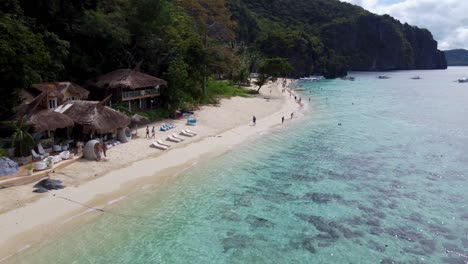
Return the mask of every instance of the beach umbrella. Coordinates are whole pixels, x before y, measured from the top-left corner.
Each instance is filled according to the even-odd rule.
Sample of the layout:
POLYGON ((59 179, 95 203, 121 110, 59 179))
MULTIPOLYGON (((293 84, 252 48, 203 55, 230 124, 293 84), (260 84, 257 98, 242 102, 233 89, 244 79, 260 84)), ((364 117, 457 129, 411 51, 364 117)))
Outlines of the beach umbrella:
POLYGON ((135 127, 141 125, 143 125, 149 123, 149 119, 146 117, 138 114, 134 114, 131 118, 131 122, 130 124, 135 127))

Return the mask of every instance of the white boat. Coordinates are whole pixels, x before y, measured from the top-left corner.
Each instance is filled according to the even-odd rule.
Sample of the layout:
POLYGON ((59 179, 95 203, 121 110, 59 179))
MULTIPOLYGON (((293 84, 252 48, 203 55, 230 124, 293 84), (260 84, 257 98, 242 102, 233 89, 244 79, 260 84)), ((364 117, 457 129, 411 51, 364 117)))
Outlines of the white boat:
POLYGON ((468 78, 462 78, 457 80, 459 81, 457 82, 462 83, 468 83, 468 78))
POLYGON ((385 75, 380 75, 376 78, 381 79, 388 79, 391 78, 385 75))
POLYGON ((311 76, 309 77, 304 77, 300 78, 301 81, 308 82, 314 82, 319 81, 325 78, 322 76, 311 76))
POLYGON ((346 77, 341 77, 342 80, 346 80, 353 81, 355 80, 355 77, 351 76, 344 76, 346 77))

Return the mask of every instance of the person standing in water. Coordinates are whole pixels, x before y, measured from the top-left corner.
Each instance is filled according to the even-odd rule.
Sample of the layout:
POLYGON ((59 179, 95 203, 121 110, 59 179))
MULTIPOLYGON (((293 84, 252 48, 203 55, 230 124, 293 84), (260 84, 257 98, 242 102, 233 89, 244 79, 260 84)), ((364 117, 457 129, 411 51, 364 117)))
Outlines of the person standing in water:
POLYGON ((293 119, 294 113, 291 113, 291 119, 293 119))
POLYGON ((284 124, 284 120, 285 120, 284 116, 282 116, 282 124, 284 124))
POLYGON ((253 119, 253 124, 255 127, 256 123, 256 117, 254 114, 253 119))

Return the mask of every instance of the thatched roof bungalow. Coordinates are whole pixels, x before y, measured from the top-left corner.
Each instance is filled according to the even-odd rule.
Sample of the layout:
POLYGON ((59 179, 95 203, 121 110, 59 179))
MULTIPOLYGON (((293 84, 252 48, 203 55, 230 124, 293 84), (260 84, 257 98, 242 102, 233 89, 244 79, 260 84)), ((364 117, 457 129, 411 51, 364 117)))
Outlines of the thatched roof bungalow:
POLYGON ((118 129, 126 128, 130 123, 131 119, 126 115, 106 106, 110 97, 100 102, 98 101, 73 101, 62 105, 55 109, 56 112, 61 113, 71 118, 75 124, 82 127, 81 133, 88 134, 103 134, 112 132, 118 129))
POLYGON ((160 89, 168 84, 166 81, 147 74, 145 74, 136 69, 119 69, 88 81, 85 86, 95 93, 95 97, 101 98, 105 96, 112 95, 112 103, 124 102, 128 103, 129 110, 136 109, 144 110, 153 108, 157 97, 160 96, 160 89))
POLYGON ((29 124, 34 127, 34 131, 38 132, 47 131, 54 131, 58 129, 70 127, 74 125, 72 119, 65 115, 48 109, 47 105, 48 105, 46 92, 42 92, 42 93, 35 97, 31 102, 20 105, 17 109, 16 114, 13 118, 13 120, 18 120, 23 117, 23 116, 27 118, 29 124))
POLYGON ((47 105, 48 109, 53 109, 64 103, 68 101, 77 100, 83 100, 87 99, 89 95, 89 91, 78 85, 74 83, 70 82, 46 82, 48 83, 33 84, 30 88, 24 90, 23 96, 25 101, 29 101, 37 96, 42 93, 46 93, 47 99, 47 105))

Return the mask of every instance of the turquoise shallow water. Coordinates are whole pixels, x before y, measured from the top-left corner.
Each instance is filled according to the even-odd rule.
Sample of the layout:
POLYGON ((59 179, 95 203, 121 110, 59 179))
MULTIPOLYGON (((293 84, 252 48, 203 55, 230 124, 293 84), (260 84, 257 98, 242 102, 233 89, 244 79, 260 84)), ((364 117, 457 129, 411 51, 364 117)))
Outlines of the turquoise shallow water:
POLYGON ((357 81, 333 80, 304 84, 303 98, 312 97, 313 113, 274 133, 182 174, 164 186, 146 189, 113 207, 114 214, 105 214, 69 233, 31 249, 11 260, 15 263, 449 263, 468 263, 468 84, 453 83, 455 79, 468 75, 468 68, 451 68, 446 71, 419 71, 387 73, 392 79, 380 80, 374 78, 380 73, 353 73, 357 81), (413 75, 420 75, 423 80, 409 80, 413 75))

